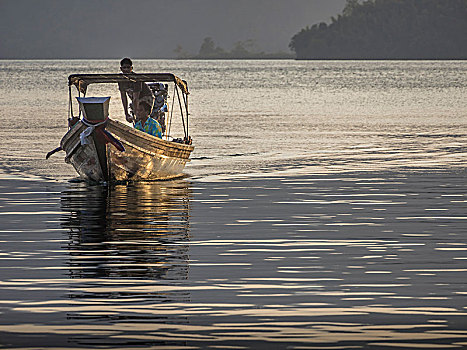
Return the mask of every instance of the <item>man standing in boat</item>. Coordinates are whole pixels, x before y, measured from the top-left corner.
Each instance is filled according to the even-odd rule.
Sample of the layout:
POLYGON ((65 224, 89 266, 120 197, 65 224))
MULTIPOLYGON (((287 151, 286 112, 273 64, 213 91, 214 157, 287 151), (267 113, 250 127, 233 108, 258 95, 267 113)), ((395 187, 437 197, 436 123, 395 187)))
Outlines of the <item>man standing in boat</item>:
MULTIPOLYGON (((120 82, 118 83, 122 101, 123 107, 125 112, 126 120, 131 123, 135 120, 128 111, 128 100, 127 96, 131 98, 132 104, 132 108, 135 113, 138 109, 140 102, 144 102, 148 104, 152 108, 154 100, 154 97, 150 89, 145 82, 135 82, 127 81, 125 82, 120 82)), ((123 74, 129 74, 134 73, 133 71, 132 60, 129 58, 123 58, 120 62, 120 68, 123 74)))

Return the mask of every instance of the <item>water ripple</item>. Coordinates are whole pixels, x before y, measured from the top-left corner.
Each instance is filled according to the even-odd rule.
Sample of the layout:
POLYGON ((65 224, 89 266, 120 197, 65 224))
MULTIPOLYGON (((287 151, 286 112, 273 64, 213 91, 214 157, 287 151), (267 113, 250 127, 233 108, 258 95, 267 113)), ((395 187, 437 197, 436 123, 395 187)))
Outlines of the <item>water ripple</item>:
POLYGON ((345 349, 354 348, 428 348, 461 347, 466 343, 465 328, 467 286, 462 281, 467 269, 464 215, 465 181, 457 174, 380 174, 375 177, 361 173, 348 175, 251 178, 212 183, 183 181, 122 185, 107 188, 82 184, 28 183, 13 199, 0 195, 0 211, 3 215, 0 254, 0 344, 26 349, 22 338, 39 347, 97 348, 105 344, 114 348, 154 347, 181 348, 260 348, 265 345, 281 348, 345 349), (30 212, 29 202, 36 203, 36 215, 16 215, 30 212), (426 215, 442 208, 443 215, 426 215))

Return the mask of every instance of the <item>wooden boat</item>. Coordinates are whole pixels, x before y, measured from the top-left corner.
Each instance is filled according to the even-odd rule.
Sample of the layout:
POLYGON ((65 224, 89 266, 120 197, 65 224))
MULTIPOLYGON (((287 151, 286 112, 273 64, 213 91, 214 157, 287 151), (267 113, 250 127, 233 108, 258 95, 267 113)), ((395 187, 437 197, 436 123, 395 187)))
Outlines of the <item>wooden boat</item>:
POLYGON ((121 81, 144 82, 174 82, 174 92, 179 98, 179 104, 184 133, 184 138, 173 139, 169 134, 172 118, 165 134, 162 139, 148 134, 108 117, 108 108, 110 97, 100 98, 93 98, 77 97, 80 107, 80 117, 74 117, 72 108, 73 104, 70 100, 71 117, 69 121, 69 129, 60 142, 60 147, 48 154, 47 158, 57 150, 64 150, 66 154, 65 161, 73 166, 82 179, 94 182, 103 182, 145 180, 165 180, 183 176, 183 170, 194 148, 188 132, 188 91, 186 82, 171 74, 95 74, 73 75, 69 76, 70 96, 71 101, 71 87, 75 86, 80 94, 85 94, 89 84, 96 83, 117 83, 121 81), (185 112, 181 108, 185 105, 185 112))

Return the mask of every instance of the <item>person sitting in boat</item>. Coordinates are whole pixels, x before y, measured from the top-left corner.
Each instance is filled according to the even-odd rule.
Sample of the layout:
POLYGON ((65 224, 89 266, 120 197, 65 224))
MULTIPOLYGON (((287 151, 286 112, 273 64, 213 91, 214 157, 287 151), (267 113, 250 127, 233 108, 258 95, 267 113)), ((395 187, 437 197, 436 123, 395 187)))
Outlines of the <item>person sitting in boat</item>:
MULTIPOLYGON (((140 102, 145 102, 151 106, 153 105, 154 101, 154 96, 152 92, 146 83, 142 82, 136 82, 127 81, 118 83, 122 102, 125 113, 126 119, 129 122, 133 122, 133 118, 128 111, 128 100, 127 96, 131 98, 132 103, 133 111, 136 111, 140 102)), ((133 71, 132 60, 129 58, 123 58, 120 62, 120 68, 123 74, 129 74, 134 73, 133 71)))
POLYGON ((136 117, 135 129, 142 131, 162 139, 162 129, 160 124, 154 119, 149 116, 151 112, 151 106, 145 102, 140 101, 135 117, 136 117))

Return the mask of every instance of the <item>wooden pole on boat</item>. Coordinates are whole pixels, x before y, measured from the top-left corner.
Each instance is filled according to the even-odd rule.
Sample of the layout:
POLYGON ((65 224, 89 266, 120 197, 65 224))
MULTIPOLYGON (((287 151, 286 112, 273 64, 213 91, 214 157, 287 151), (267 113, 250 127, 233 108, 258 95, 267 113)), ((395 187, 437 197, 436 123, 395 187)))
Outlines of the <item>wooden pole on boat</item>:
POLYGON ((167 130, 166 136, 168 141, 168 136, 169 138, 172 122, 173 112, 174 108, 175 90, 175 85, 174 83, 174 88, 172 104, 170 110, 170 115, 169 124, 167 130))
POLYGON ((181 102, 180 97, 178 90, 178 88, 176 85, 176 90, 179 104, 180 108, 181 115, 183 128, 184 130, 185 140, 189 139, 188 138, 187 131, 186 129, 184 117, 183 110, 181 102))
MULTIPOLYGON (((94 103, 90 102, 84 103, 80 101, 80 110, 83 114, 83 119, 88 123, 92 124, 96 124, 104 122, 108 117, 108 113, 109 103, 110 97, 109 96, 105 102, 94 103)), ((92 139, 96 148, 97 156, 101 169, 105 181, 109 181, 110 177, 110 170, 108 166, 107 153, 106 143, 104 143, 94 130, 90 136, 92 139)))
POLYGON ((73 110, 72 101, 72 97, 71 84, 69 87, 69 101, 68 116, 69 121, 73 116, 73 110))
POLYGON ((187 137, 189 137, 189 119, 188 102, 188 94, 182 94, 182 95, 184 98, 185 107, 186 111, 186 123, 187 133, 187 137))

